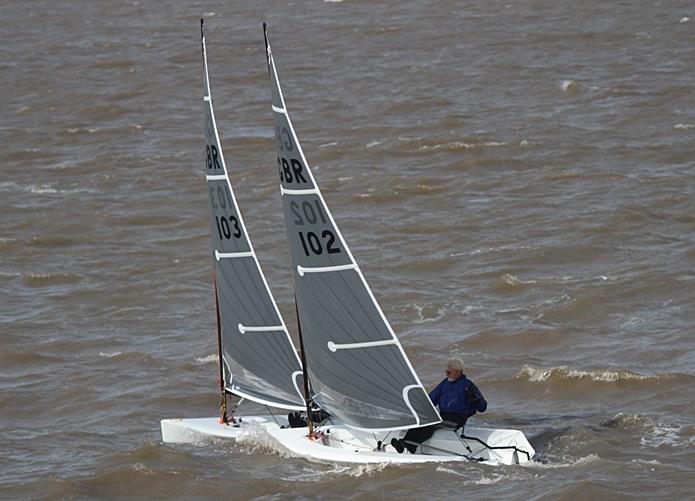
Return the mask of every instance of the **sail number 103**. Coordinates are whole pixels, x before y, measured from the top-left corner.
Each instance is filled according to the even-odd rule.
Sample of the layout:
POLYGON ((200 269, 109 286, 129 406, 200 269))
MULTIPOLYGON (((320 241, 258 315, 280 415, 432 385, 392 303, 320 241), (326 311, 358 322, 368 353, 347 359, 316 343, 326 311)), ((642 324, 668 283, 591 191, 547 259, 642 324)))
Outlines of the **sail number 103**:
POLYGON ((216 216, 215 219, 220 239, 229 239, 233 236, 236 238, 240 238, 242 234, 239 224, 238 220, 233 214, 227 217, 223 216, 216 216))

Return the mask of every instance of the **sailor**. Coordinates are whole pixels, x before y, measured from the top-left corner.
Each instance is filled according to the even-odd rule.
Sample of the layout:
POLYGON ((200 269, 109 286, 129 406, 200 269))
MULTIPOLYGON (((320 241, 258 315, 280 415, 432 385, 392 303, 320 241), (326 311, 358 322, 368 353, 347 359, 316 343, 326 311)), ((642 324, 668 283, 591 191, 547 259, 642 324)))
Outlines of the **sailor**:
MULTIPOLYGON (((449 360, 446 367, 446 376, 429 395, 434 405, 439 407, 441 417, 446 422, 454 423, 456 427, 464 427, 468 418, 479 412, 484 412, 487 407, 487 403, 477 386, 463 374, 464 364, 460 359, 455 358, 449 360)), ((429 439, 440 424, 410 429, 402 439, 392 439, 391 444, 400 454, 407 448, 412 454, 416 451, 417 445, 429 439)))

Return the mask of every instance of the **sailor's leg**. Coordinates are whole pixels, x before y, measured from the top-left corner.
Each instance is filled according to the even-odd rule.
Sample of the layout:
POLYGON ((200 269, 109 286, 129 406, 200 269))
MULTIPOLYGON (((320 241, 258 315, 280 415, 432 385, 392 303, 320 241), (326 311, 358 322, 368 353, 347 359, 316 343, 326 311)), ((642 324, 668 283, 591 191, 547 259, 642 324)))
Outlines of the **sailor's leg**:
POLYGON ((418 445, 432 437, 437 426, 437 424, 423 427, 410 429, 402 440, 401 442, 412 454, 417 450, 418 445))

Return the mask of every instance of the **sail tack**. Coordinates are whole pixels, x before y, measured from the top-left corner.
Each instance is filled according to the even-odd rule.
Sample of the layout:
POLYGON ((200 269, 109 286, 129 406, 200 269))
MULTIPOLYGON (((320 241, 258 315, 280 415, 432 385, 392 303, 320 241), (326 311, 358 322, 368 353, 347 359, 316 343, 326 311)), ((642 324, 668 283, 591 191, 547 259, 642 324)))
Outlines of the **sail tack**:
POLYGON ((301 391, 301 365, 284 322, 264 277, 248 235, 233 192, 218 135, 209 83, 205 37, 201 24, 201 34, 204 76, 204 109, 206 182, 209 196, 212 249, 220 315, 223 373, 226 390, 254 401, 277 407, 298 410, 306 408, 301 391))
POLYGON ((323 199, 298 140, 286 108, 266 31, 266 44, 269 69, 277 155, 277 165, 293 269, 297 304, 309 377, 315 403, 348 425, 360 429, 402 429, 437 423, 441 420, 372 293, 323 199))

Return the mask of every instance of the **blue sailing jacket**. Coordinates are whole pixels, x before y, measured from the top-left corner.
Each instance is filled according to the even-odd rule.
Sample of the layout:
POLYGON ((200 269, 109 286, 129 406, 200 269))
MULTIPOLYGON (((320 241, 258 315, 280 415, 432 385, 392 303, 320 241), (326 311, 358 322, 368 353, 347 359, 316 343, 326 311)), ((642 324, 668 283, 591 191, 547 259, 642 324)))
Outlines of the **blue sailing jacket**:
POLYGON ((433 403, 438 406, 443 418, 460 422, 465 423, 468 417, 472 416, 478 412, 484 412, 487 407, 487 403, 477 386, 464 375, 460 375, 455 381, 451 382, 446 378, 428 395, 433 403), (455 414, 457 416, 443 416, 445 415, 455 414))

